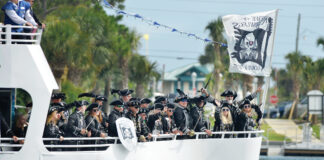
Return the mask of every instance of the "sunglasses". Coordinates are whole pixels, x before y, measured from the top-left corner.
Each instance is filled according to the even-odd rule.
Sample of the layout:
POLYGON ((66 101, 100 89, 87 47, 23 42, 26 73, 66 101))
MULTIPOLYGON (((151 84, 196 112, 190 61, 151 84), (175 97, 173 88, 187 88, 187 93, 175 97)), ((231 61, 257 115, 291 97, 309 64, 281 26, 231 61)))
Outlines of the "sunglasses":
POLYGON ((235 97, 231 95, 227 95, 229 96, 225 96, 228 97, 235 97))
POLYGON ((96 112, 98 111, 98 109, 94 109, 91 111, 96 112))
POLYGON ((174 111, 171 109, 167 111, 172 112, 174 111))
POLYGON ((251 108, 251 106, 249 105, 244 105, 244 108, 251 108))
POLYGON ((187 99, 182 99, 181 102, 187 102, 187 99))
POLYGON ((227 109, 223 108, 225 109, 222 109, 223 113, 225 111, 227 111, 227 112, 231 110, 227 109))
POLYGON ((117 105, 115 107, 123 108, 122 107, 124 106, 122 105, 117 105))

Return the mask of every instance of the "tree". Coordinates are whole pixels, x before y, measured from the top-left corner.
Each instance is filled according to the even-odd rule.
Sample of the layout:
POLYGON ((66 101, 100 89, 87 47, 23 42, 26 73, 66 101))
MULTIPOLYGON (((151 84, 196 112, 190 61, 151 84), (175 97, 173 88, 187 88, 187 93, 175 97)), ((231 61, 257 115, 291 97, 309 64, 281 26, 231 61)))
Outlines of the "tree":
MULTIPOLYGON (((209 35, 212 39, 214 41, 218 42, 222 42, 226 39, 223 37, 224 27, 220 16, 218 19, 210 22, 206 27, 206 28, 204 29, 209 31, 209 35)), ((219 86, 220 78, 221 80, 220 74, 223 67, 221 59, 221 50, 219 45, 215 44, 214 45, 215 53, 214 58, 215 56, 213 75, 214 80, 216 85, 214 86, 214 90, 215 94, 218 94, 219 86)))
POLYGON ((320 46, 320 44, 323 48, 324 51, 324 38, 322 37, 318 39, 317 42, 317 46, 320 46))
POLYGON ((296 117, 297 111, 297 107, 296 107, 299 101, 300 92, 303 75, 304 66, 307 60, 307 57, 300 54, 302 53, 299 52, 294 52, 290 53, 285 57, 288 61, 287 67, 288 73, 292 80, 293 84, 293 88, 294 100, 291 109, 289 117, 290 120, 292 117, 296 117))
POLYGON ((129 67, 130 75, 130 80, 136 83, 136 90, 135 88, 136 93, 136 97, 144 97, 144 93, 146 87, 147 89, 147 84, 151 81, 153 76, 156 76, 157 72, 156 69, 157 65, 156 62, 151 63, 147 60, 145 56, 143 56, 135 54, 132 58, 131 58, 129 67))

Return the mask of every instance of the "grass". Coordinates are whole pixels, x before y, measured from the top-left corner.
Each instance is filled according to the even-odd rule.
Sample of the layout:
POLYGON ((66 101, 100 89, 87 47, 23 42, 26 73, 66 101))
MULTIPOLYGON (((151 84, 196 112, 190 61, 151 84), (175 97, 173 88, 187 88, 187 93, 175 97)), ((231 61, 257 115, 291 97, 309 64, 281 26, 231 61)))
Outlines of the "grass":
MULTIPOLYGON (((263 136, 268 138, 269 141, 283 141, 285 140, 285 136, 281 134, 279 134, 272 130, 270 126, 268 124, 264 123, 261 126, 261 130, 262 130, 266 131, 263 134, 263 136), (267 136, 267 132, 268 130, 268 134, 267 136)), ((286 141, 287 142, 291 142, 291 139, 287 138, 286 141)))
POLYGON ((313 126, 312 124, 313 134, 317 139, 320 139, 320 126, 322 125, 318 124, 314 124, 313 126))

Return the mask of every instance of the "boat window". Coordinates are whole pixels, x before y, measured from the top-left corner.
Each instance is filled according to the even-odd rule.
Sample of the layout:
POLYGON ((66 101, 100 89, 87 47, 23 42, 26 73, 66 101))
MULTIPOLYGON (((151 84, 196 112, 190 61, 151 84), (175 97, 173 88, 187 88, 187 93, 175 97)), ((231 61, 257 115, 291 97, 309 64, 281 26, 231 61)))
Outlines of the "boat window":
POLYGON ((31 97, 28 92, 22 89, 8 88, 0 88, 0 119, 1 123, 0 128, 1 131, 0 136, 0 152, 15 152, 19 151, 22 147, 24 143, 25 136, 27 132, 29 119, 30 119, 32 108, 32 102, 31 97))

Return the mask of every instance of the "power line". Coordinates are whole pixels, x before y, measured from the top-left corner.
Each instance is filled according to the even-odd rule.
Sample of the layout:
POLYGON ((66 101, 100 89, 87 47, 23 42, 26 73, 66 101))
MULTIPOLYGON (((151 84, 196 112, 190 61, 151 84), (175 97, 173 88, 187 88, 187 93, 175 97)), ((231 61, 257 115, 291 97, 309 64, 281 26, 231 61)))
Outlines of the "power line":
MULTIPOLYGON (((166 13, 170 12, 177 13, 184 13, 195 14, 214 15, 212 14, 226 15, 226 13, 215 12, 201 11, 184 10, 179 10, 163 9, 159 9, 145 8, 129 7, 129 9, 139 10, 143 10, 157 12, 162 12, 166 13)), ((322 16, 303 16, 303 18, 316 19, 324 19, 324 17, 322 16)), ((294 18, 297 16, 282 15, 279 17, 288 18, 294 18)), ((227 14, 229 14, 228 12, 227 14)))
MULTIPOLYGON (((204 52, 195 51, 185 50, 179 50, 163 49, 148 49, 149 52, 155 52, 170 53, 179 53, 194 54, 204 55, 204 52)), ((274 54, 271 56, 276 57, 283 57, 287 55, 285 54, 274 54)), ((320 56, 310 55, 305 55, 313 58, 323 58, 323 57, 319 55, 320 56)), ((148 55, 151 56, 163 56, 161 55, 148 55)), ((145 51, 145 49, 141 49, 141 51, 145 51)), ((172 58, 174 58, 173 56, 172 58)))
POLYGON ((243 1, 245 2, 239 1, 208 1, 209 0, 201 1, 196 1, 180 0, 176 0, 179 2, 181 1, 186 2, 203 3, 209 3, 226 4, 232 4, 247 5, 251 6, 252 5, 263 5, 261 6, 268 5, 282 6, 305 7, 324 7, 324 5, 318 4, 301 4, 285 3, 277 3, 261 2, 251 2, 243 1))

